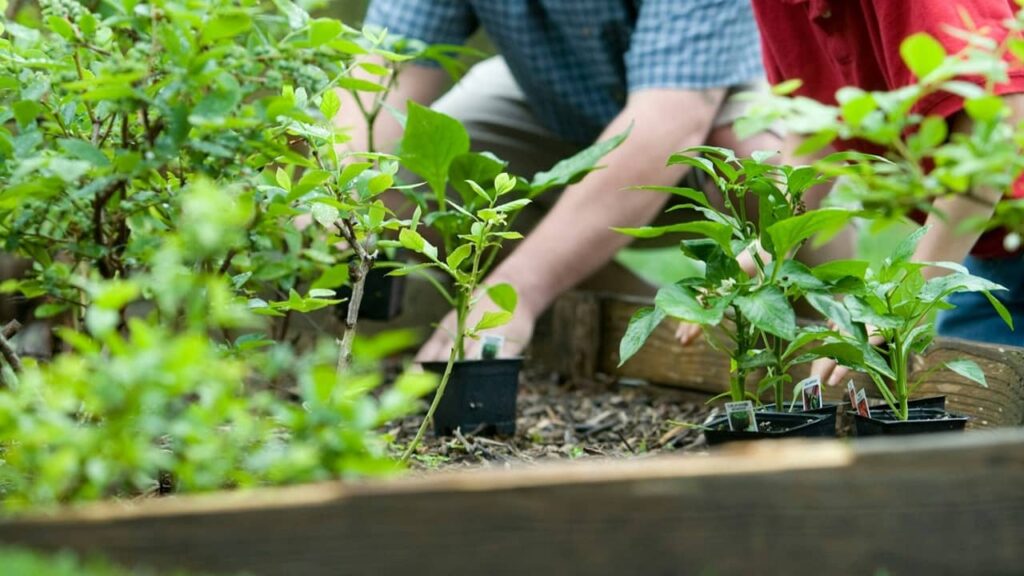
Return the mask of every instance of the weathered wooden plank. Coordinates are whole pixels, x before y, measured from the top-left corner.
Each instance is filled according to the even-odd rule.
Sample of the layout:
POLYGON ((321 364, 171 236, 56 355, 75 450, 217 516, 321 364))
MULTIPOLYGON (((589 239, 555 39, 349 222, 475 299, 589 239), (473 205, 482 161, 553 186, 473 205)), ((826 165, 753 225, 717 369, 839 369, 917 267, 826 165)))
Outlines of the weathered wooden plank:
MULTIPOLYGON (((725 356, 713 350, 702 340, 688 347, 681 347, 674 339, 675 324, 666 320, 652 335, 642 350, 622 367, 618 368, 618 344, 634 311, 650 303, 645 299, 601 296, 600 344, 594 356, 599 360, 597 371, 620 377, 641 379, 664 385, 680 387, 717 395, 727 389, 729 373, 728 362, 725 356)), ((914 375, 926 374, 930 368, 958 358, 970 359, 979 363, 989 378, 989 388, 982 388, 945 369, 928 374, 920 388, 916 391, 916 396, 947 395, 950 409, 972 417, 971 427, 1012 426, 1024 424, 1024 348, 989 345, 939 338, 925 355, 914 359, 914 375)), ((870 379, 861 374, 853 374, 854 380, 876 398, 881 398, 870 379)), ((845 389, 826 387, 825 394, 828 400, 845 400, 845 389)), ((799 379, 808 373, 810 366, 804 366, 793 373, 799 379)))
POLYGON ((129 564, 190 567, 228 572, 243 570, 256 574, 519 574, 542 573, 601 574, 879 574, 1017 574, 1024 556, 1024 429, 855 443, 761 443, 714 455, 595 463, 579 462, 519 471, 483 471, 360 485, 329 484, 309 487, 150 501, 136 506, 98 505, 52 517, 0 522, 0 542, 50 549, 64 547, 82 551, 100 551, 129 564))
POLYGON ((595 294, 584 292, 575 292, 572 297, 559 299, 553 307, 553 342, 565 343, 560 349, 549 350, 549 354, 554 356, 558 372, 566 375, 575 382, 592 382, 598 365, 601 340, 600 325, 600 300, 595 294))

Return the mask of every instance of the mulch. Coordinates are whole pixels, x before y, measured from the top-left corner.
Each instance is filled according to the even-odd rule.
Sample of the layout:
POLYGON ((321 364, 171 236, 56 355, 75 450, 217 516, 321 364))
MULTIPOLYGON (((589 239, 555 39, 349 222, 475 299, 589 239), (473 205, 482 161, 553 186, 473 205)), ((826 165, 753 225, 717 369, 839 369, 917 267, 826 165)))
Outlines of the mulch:
MULTIPOLYGON (((554 377, 532 374, 521 381, 517 403, 518 413, 516 435, 509 437, 475 435, 470 431, 460 431, 449 437, 437 438, 429 430, 411 463, 413 469, 423 471, 451 469, 527 466, 553 461, 589 458, 642 458, 666 452, 706 452, 706 446, 697 425, 705 422, 715 409, 705 405, 703 398, 672 389, 643 385, 604 383, 577 387, 558 383, 554 377)), ((421 417, 405 418, 387 431, 395 438, 395 447, 403 447, 413 438, 421 417)))

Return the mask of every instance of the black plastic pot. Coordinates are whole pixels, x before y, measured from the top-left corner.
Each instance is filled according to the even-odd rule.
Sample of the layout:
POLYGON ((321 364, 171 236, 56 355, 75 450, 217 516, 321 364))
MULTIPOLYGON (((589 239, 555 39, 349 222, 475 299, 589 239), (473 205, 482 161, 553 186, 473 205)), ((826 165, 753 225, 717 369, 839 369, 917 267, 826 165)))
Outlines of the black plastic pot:
POLYGON ((839 403, 826 403, 818 408, 810 410, 803 410, 799 403, 794 405, 791 412, 788 405, 784 405, 784 409, 781 411, 776 410, 774 402, 768 404, 764 404, 757 408, 758 412, 790 413, 797 414, 815 414, 835 416, 838 410, 839 403))
POLYGON ((709 445, 720 445, 728 442, 800 437, 836 437, 835 419, 834 415, 790 413, 768 412, 757 412, 758 427, 762 430, 767 426, 771 426, 771 430, 754 432, 730 430, 727 416, 717 418, 706 425, 704 433, 709 445))
MULTIPOLYGON (((469 433, 494 433, 502 435, 514 435, 516 428, 516 401, 522 358, 510 359, 472 360, 459 361, 454 364, 451 375, 433 418, 434 431, 437 436, 449 435, 456 429, 469 433)), ((424 369, 442 375, 446 366, 446 362, 428 362, 423 364, 424 369)))
POLYGON ((888 409, 876 408, 872 410, 872 417, 868 418, 854 413, 856 436, 903 435, 957 431, 963 431, 969 417, 949 413, 943 409, 914 407, 908 409, 908 419, 904 421, 898 419, 894 413, 888 409))
POLYGON ((910 399, 908 402, 908 408, 925 408, 945 410, 946 404, 946 396, 933 396, 929 397, 914 399, 910 399))
MULTIPOLYGON (((367 273, 362 300, 360 304, 359 313, 360 319, 380 321, 389 321, 401 314, 406 280, 405 276, 387 276, 393 268, 389 267, 374 267, 367 273)), ((344 319, 347 313, 348 301, 337 304, 335 311, 339 318, 344 319)), ((351 289, 348 285, 338 291, 340 297, 347 299, 351 298, 351 289)))
POLYGON ((788 405, 787 409, 780 412, 775 409, 775 403, 765 404, 757 408, 758 413, 808 414, 822 416, 826 421, 830 422, 834 432, 835 430, 839 404, 835 403, 826 403, 818 408, 810 410, 803 410, 800 404, 794 405, 792 412, 788 411, 788 405))

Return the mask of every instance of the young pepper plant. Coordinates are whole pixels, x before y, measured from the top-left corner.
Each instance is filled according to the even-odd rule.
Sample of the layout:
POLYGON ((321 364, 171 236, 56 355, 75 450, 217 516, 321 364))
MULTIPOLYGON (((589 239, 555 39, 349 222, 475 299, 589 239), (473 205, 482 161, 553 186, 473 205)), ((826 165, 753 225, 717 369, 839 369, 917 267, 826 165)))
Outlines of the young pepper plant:
POLYGON ((853 215, 841 209, 804 210, 802 196, 809 188, 825 181, 815 168, 780 166, 766 162, 773 154, 759 153, 750 158, 737 158, 732 151, 711 147, 693 147, 672 156, 668 163, 687 165, 706 174, 722 193, 722 208, 716 208, 700 190, 675 187, 640 187, 670 193, 687 201, 669 210, 695 210, 703 219, 664 226, 618 229, 622 233, 645 239, 671 233, 691 234, 698 237, 681 241, 682 254, 704 264, 704 275, 683 280, 658 292, 653 308, 643 308, 634 315, 620 345, 620 364, 625 362, 635 354, 665 317, 702 325, 708 344, 730 356, 731 377, 728 395, 736 402, 747 398, 746 379, 753 370, 765 367, 766 373, 758 388, 759 393, 773 387, 778 410, 784 405, 785 386, 791 379, 787 370, 797 361, 799 347, 820 335, 818 328, 798 328, 793 302, 811 291, 829 290, 829 286, 812 275, 808 268, 793 258, 798 249, 814 235, 824 237, 839 230, 853 215), (752 269, 743 271, 737 259, 745 252, 752 256, 752 269), (718 327, 726 340, 716 337, 712 327, 718 327))
POLYGON ((454 341, 444 372, 431 405, 413 440, 402 455, 402 461, 406 461, 418 445, 443 395, 455 362, 465 359, 464 343, 466 339, 477 338, 482 331, 499 327, 511 320, 517 304, 517 293, 510 284, 504 283, 488 286, 483 294, 477 291, 488 270, 489 255, 499 249, 505 240, 522 238, 519 233, 508 230, 511 217, 529 203, 529 199, 522 198, 500 203, 498 200, 516 190, 516 179, 502 172, 493 180, 493 186, 486 189, 472 181, 466 182, 484 202, 484 206, 472 212, 452 202, 460 224, 468 224, 468 233, 457 236, 461 242, 441 261, 438 249, 415 230, 419 220, 419 212, 414 216, 412 227, 400 230, 399 245, 427 258, 428 262, 396 270, 391 274, 406 274, 415 270, 439 269, 454 282, 455 291, 454 295, 440 284, 436 285, 446 299, 453 305, 457 319, 454 341), (474 327, 467 324, 469 313, 485 293, 499 307, 499 311, 486 311, 474 327))
MULTIPOLYGON (((831 280, 841 279, 845 285, 842 302, 823 298, 810 300, 812 304, 834 321, 841 330, 824 336, 821 346, 810 350, 805 358, 830 357, 851 368, 868 374, 893 412, 901 421, 908 418, 908 399, 931 371, 910 382, 910 356, 925 350, 934 337, 934 327, 930 319, 935 311, 954 308, 946 300, 950 295, 966 292, 983 293, 1002 319, 1012 328, 1012 319, 1005 307, 991 292, 1005 290, 1003 286, 970 274, 963 266, 953 263, 925 263, 909 261, 928 227, 921 227, 901 243, 889 258, 875 269, 865 269, 855 264, 839 262, 817 268, 813 271, 819 278, 831 280), (944 275, 927 279, 922 271, 931 265, 951 271, 944 275), (882 342, 875 344, 869 339, 877 334, 882 342)), ((982 386, 987 386, 985 375, 974 361, 960 359, 936 366, 933 370, 945 367, 982 386)))

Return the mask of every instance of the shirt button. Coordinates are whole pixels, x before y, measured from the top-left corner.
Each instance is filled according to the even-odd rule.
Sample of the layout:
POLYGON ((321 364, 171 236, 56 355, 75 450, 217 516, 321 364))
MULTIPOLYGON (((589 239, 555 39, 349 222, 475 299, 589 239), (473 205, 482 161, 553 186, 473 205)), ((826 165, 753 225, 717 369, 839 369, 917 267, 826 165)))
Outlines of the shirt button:
POLYGON ((830 18, 832 14, 830 10, 826 8, 821 13, 819 18, 826 19, 830 18))

